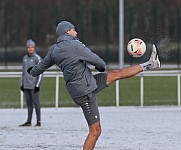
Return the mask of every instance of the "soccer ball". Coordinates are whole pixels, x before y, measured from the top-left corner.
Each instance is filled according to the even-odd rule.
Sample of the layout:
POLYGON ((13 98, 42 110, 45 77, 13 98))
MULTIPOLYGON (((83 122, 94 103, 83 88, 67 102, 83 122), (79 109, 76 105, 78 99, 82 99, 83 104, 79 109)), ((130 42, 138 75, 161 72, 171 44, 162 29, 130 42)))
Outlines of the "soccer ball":
POLYGON ((133 57, 139 57, 143 56, 146 51, 146 45, 144 41, 138 38, 133 38, 135 39, 130 40, 127 45, 127 48, 128 54, 132 56, 133 57))

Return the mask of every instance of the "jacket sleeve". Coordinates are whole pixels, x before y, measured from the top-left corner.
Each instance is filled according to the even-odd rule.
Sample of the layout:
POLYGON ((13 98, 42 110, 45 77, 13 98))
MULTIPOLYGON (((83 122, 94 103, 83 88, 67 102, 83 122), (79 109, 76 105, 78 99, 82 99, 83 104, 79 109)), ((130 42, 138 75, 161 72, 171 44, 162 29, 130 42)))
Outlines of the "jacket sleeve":
POLYGON ((24 71, 25 67, 24 66, 24 59, 25 55, 22 60, 22 74, 20 80, 20 86, 24 86, 23 85, 24 71))
POLYGON ((36 87, 40 87, 42 81, 43 75, 44 74, 40 74, 37 78, 36 87))
POLYGON ((33 67, 31 71, 30 72, 31 75, 35 77, 41 74, 50 67, 55 64, 53 60, 51 58, 51 49, 47 54, 43 60, 42 58, 42 61, 33 67))
POLYGON ((78 42, 77 50, 78 54, 78 55, 80 58, 80 60, 85 61, 96 67, 96 68, 101 70, 105 68, 106 66, 106 65, 103 59, 101 59, 98 55, 94 53, 88 48, 83 44, 80 42, 78 42))
MULTIPOLYGON (((41 75, 37 76, 36 85, 36 87, 40 87, 42 81, 43 75, 44 74, 39 74, 41 75)), ((38 65, 42 60, 42 59, 39 55, 37 62, 38 65)))

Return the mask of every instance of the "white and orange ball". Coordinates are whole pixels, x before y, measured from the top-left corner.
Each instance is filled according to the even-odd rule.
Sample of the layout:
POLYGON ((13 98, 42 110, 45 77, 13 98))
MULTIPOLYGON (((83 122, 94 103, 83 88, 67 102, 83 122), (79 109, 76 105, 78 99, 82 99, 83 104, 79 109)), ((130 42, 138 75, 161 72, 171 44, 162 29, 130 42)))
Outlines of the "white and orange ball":
POLYGON ((128 54, 132 56, 133 57, 139 57, 143 56, 146 51, 146 46, 145 42, 141 39, 137 38, 133 38, 135 39, 130 40, 127 45, 127 48, 128 54))

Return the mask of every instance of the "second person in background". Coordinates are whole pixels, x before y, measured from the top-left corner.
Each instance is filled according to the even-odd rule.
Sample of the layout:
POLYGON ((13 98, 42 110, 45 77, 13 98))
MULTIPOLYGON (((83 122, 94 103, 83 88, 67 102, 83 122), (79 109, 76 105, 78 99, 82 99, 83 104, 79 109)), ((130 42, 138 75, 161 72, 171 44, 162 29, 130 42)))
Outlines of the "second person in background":
POLYGON ((37 65, 40 61, 41 63, 42 58, 36 53, 35 48, 35 42, 31 39, 30 38, 27 42, 26 46, 27 48, 27 54, 23 57, 22 70, 21 89, 24 93, 26 100, 27 105, 28 113, 27 121, 19 126, 31 126, 33 111, 33 107, 35 107, 36 116, 37 122, 35 126, 41 126, 41 114, 40 105, 39 94, 40 86, 42 79, 42 74, 36 77, 31 76, 28 72, 27 74, 27 69, 32 66, 37 65))

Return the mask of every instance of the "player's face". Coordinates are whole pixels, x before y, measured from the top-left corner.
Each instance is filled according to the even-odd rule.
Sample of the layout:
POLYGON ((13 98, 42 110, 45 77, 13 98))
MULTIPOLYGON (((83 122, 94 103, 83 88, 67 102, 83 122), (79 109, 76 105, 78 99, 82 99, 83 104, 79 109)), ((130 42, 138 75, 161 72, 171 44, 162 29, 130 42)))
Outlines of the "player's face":
POLYGON ((75 29, 72 29, 67 32, 67 33, 76 38, 77 37, 77 33, 75 29))
POLYGON ((29 54, 33 54, 34 50, 35 52, 35 47, 30 45, 30 46, 27 47, 27 50, 29 54))

